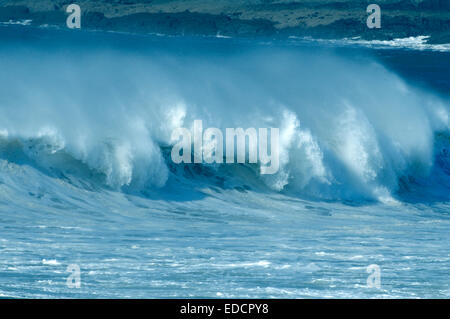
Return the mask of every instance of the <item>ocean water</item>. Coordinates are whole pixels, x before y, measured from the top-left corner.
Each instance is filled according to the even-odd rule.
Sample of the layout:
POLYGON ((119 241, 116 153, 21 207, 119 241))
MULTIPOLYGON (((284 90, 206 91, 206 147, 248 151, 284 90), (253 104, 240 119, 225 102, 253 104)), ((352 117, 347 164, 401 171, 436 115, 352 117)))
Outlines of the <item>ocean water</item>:
POLYGON ((0 26, 0 297, 25 298, 356 298, 450 298, 450 122, 449 118, 450 52, 427 50, 362 48, 308 42, 150 36, 95 32, 76 32, 20 26, 0 26), (204 127, 276 127, 280 129, 280 170, 274 175, 260 175, 258 165, 228 164, 175 164, 170 160, 171 132, 178 127, 190 128, 194 120, 202 119, 204 127), (80 268, 80 288, 67 286, 70 264, 80 268), (368 265, 379 265, 380 287, 368 285, 368 265))

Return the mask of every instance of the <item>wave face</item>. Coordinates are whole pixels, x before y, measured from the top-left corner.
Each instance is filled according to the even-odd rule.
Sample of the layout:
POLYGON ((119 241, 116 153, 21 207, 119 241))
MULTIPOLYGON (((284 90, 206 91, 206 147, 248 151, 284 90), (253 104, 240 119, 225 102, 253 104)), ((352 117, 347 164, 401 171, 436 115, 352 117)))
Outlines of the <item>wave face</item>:
POLYGON ((276 127, 280 129, 280 171, 274 175, 259 175, 256 169, 244 174, 248 167, 237 164, 201 165, 201 170, 211 172, 203 183, 210 183, 215 177, 236 178, 244 185, 257 185, 262 188, 322 199, 392 201, 401 194, 422 191, 420 186, 446 190, 450 186, 448 153, 450 128, 448 101, 422 89, 412 86, 370 57, 341 55, 315 48, 302 49, 277 46, 237 44, 231 40, 214 40, 186 45, 185 40, 149 38, 138 46, 124 41, 114 44, 94 43, 81 37, 72 42, 61 38, 61 43, 32 39, 21 43, 3 42, 0 48, 0 155, 9 162, 32 165, 52 174, 70 176, 116 190, 151 190, 175 188, 172 184, 192 177, 172 163, 166 151, 173 143, 171 133, 177 127, 191 127, 195 120, 202 119, 204 127, 231 128, 254 128, 276 127))

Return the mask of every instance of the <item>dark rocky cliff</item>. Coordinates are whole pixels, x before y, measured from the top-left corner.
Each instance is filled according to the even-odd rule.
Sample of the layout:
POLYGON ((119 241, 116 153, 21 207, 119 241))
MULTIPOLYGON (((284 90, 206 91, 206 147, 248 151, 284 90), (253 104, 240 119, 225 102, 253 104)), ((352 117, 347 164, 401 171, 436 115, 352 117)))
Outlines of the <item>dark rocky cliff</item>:
POLYGON ((32 20, 32 25, 53 25, 64 26, 66 19, 65 7, 71 3, 78 3, 82 9, 82 27, 88 29, 98 29, 133 32, 173 34, 190 34, 211 35, 284 37, 293 35, 326 38, 361 37, 365 39, 387 39, 423 35, 431 35, 430 42, 437 43, 450 43, 450 0, 353 0, 347 1, 339 0, 274 1, 242 0, 237 1, 209 0, 196 1, 166 0, 117 0, 113 1, 99 0, 90 1, 44 0, 0 0, 0 22, 22 20, 32 20), (367 14, 366 8, 369 3, 378 3, 382 11, 382 27, 378 29, 369 29, 366 25, 367 14))

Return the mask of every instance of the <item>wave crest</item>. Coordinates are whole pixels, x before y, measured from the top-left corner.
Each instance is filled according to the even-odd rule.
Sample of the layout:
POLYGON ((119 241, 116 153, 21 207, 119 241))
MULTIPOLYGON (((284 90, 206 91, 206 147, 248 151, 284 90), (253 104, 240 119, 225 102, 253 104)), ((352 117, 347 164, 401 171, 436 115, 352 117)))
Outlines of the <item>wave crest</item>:
MULTIPOLYGON (((0 49, 0 65, 5 75, 0 77, 0 100, 1 158, 20 164, 29 161, 40 167, 100 180, 107 186, 119 189, 124 187, 140 189, 165 186, 172 181, 171 174, 178 174, 163 151, 175 142, 170 140, 172 130, 180 126, 189 127, 195 119, 201 119, 206 127, 280 128, 280 172, 271 176, 259 176, 256 172, 252 178, 274 190, 328 199, 359 198, 386 199, 400 190, 404 176, 429 179, 436 165, 443 167, 442 173, 447 174, 448 161, 441 156, 437 161, 435 145, 437 133, 447 135, 450 127, 447 102, 431 94, 410 86, 397 76, 367 57, 357 62, 316 49, 310 50, 259 47, 228 48, 224 54, 221 50, 202 51, 200 45, 179 50, 160 41, 142 51, 70 46, 70 50, 46 50, 35 44, 26 44, 22 47, 4 46, 0 49)), ((240 174, 235 169, 221 168, 229 174, 240 174)), ((216 169, 217 165, 204 165, 216 169)))

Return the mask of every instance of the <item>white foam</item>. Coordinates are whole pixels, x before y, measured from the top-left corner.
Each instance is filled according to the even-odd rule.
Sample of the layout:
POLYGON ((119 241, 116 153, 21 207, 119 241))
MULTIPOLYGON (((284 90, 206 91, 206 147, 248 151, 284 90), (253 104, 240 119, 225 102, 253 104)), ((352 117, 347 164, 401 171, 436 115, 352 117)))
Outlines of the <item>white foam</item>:
POLYGON ((10 20, 6 22, 0 22, 0 24, 7 25, 18 25, 27 26, 31 25, 32 20, 26 19, 24 20, 10 20))
POLYGON ((430 36, 420 36, 401 38, 397 38, 390 40, 364 40, 359 37, 338 39, 316 39, 309 37, 301 37, 291 36, 290 39, 302 41, 313 42, 342 46, 355 45, 377 49, 390 49, 395 48, 417 50, 423 51, 425 50, 429 51, 450 52, 450 43, 436 44, 432 44, 428 43, 430 36))
POLYGON ((60 262, 56 261, 58 260, 53 259, 49 260, 43 259, 42 262, 43 265, 48 265, 55 266, 60 265, 60 262))

